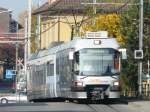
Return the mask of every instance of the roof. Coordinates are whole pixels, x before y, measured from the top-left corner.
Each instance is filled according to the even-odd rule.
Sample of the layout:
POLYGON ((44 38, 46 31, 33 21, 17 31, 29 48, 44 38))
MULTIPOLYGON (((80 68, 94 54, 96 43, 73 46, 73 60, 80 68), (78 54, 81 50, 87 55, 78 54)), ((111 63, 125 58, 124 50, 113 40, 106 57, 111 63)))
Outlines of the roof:
MULTIPOLYGON (((80 13, 85 12, 85 10, 87 7, 87 5, 85 4, 83 3, 89 3, 88 5, 92 5, 90 3, 92 3, 93 0, 56 0, 56 1, 50 4, 47 2, 33 12, 34 15, 39 14, 52 14, 50 15, 64 13, 68 14, 73 12, 71 11, 78 11, 80 13)), ((100 0, 102 1, 98 3, 102 3, 97 6, 97 12, 101 13, 104 12, 108 12, 106 11, 110 12, 118 10, 121 8, 122 10, 122 7, 126 7, 127 5, 127 3, 131 3, 131 1, 129 0, 116 0, 112 2, 111 3, 117 3, 119 4, 113 5, 115 4, 107 4, 109 3, 110 3, 110 1, 100 0), (119 3, 122 3, 122 5, 120 4, 119 3), (102 4, 105 3, 106 3, 106 4, 102 4)))
POLYGON ((56 0, 56 1, 51 4, 50 4, 47 2, 39 8, 32 13, 35 14, 44 13, 48 11, 50 13, 51 11, 51 13, 55 12, 56 14, 56 11, 59 12, 63 13, 62 12, 68 13, 73 10, 80 11, 81 11, 86 8, 80 3, 87 2, 90 0, 56 0))

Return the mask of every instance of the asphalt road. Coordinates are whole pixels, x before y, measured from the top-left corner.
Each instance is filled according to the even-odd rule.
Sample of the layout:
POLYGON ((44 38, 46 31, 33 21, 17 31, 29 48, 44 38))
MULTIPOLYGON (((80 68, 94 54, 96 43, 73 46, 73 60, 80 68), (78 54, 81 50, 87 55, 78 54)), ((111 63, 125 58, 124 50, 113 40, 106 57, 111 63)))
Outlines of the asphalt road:
POLYGON ((34 103, 16 104, 7 104, 0 105, 0 112, 150 112, 150 110, 149 106, 150 102, 144 102, 144 103, 140 102, 134 103, 136 102, 132 102, 128 104, 118 104, 120 103, 114 104, 79 104, 75 103, 57 102, 52 102, 50 103, 34 103), (143 110, 145 109, 145 107, 141 107, 146 104, 149 107, 146 107, 147 110, 143 110))

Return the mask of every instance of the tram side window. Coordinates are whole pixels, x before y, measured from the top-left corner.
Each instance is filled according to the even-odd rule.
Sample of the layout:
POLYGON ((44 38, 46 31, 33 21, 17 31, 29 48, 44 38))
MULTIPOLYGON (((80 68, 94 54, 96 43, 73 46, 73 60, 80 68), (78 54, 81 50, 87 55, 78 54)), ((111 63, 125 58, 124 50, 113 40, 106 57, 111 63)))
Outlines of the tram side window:
POLYGON ((62 78, 64 76, 65 78, 66 72, 66 61, 65 57, 61 57, 60 60, 60 65, 59 63, 60 68, 59 66, 60 69, 59 73, 61 76, 62 78))
POLYGON ((34 70, 33 81, 34 83, 32 84, 36 84, 33 86, 40 86, 44 83, 46 79, 44 78, 45 74, 44 76, 45 72, 45 68, 44 70, 45 66, 44 64, 42 65, 37 65, 35 69, 34 68, 35 72, 34 70))
POLYGON ((43 80, 42 73, 43 75, 43 70, 39 71, 38 77, 39 81, 38 79, 39 85, 42 85, 43 80))
POLYGON ((57 76, 58 75, 60 70, 59 69, 59 62, 60 64, 59 60, 60 62, 59 57, 57 57, 56 60, 56 69, 57 67, 56 72, 57 76))
POLYGON ((57 69, 56 70, 57 74, 59 74, 62 80, 62 82, 66 82, 70 80, 71 76, 71 64, 69 58, 69 54, 68 56, 69 52, 68 54, 69 50, 64 50, 66 51, 59 52, 57 55, 57 65, 56 63, 57 69))
POLYGON ((76 52, 75 55, 75 59, 74 68, 74 72, 78 74, 79 72, 79 52, 76 52))
POLYGON ((54 75, 54 64, 47 64, 47 76, 51 76, 54 75))

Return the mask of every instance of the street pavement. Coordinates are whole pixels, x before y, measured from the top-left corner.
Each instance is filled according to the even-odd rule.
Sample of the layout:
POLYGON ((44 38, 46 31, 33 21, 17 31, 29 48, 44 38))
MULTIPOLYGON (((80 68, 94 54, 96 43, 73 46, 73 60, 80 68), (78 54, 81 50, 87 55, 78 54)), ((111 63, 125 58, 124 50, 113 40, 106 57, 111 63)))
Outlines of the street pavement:
POLYGON ((140 112, 150 112, 150 101, 133 101, 129 102, 128 106, 133 109, 138 110, 140 112))
POLYGON ((110 104, 102 104, 104 103, 96 104, 82 104, 67 102, 57 102, 39 103, 33 103, 15 104, 6 104, 0 105, 0 112, 150 112, 150 101, 129 101, 129 103, 127 104, 120 103, 110 104))

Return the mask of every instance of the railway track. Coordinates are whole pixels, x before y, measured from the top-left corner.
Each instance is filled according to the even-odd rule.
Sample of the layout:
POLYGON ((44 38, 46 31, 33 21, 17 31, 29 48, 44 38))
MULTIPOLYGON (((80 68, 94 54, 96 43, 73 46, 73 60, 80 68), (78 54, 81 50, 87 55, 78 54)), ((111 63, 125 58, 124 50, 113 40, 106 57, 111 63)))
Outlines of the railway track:
POLYGON ((88 106, 88 107, 91 111, 92 112, 129 112, 127 108, 123 108, 127 106, 128 102, 125 100, 118 100, 114 101, 110 100, 111 101, 95 101, 93 102, 85 101, 81 103, 84 104, 88 106), (122 107, 119 106, 122 105, 122 107))
POLYGON ((123 112, 125 111, 120 111, 112 106, 110 105, 103 104, 99 105, 89 104, 86 105, 93 111, 91 112, 123 112))

